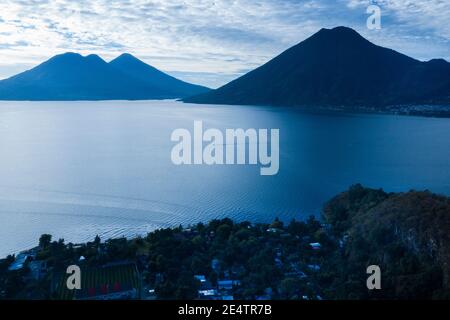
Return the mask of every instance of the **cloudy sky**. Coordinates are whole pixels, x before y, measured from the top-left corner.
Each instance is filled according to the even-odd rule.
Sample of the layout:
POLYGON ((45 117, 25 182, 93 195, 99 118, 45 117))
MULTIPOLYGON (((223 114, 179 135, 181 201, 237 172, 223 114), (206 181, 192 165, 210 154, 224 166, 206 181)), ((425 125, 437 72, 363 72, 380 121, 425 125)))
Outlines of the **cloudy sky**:
POLYGON ((213 87, 217 87, 260 65, 291 46, 303 40, 323 27, 328 28, 343 25, 354 28, 364 36, 377 44, 393 48, 421 60, 444 58, 450 61, 450 0, 444 0, 282 0, 63 0, 0 0, 0 80, 30 68, 56 54, 70 51, 85 54, 96 53, 109 60, 124 52, 129 52, 160 69, 185 80, 213 87), (377 3, 382 9, 382 30, 369 30, 366 26, 366 9, 370 3, 377 3))

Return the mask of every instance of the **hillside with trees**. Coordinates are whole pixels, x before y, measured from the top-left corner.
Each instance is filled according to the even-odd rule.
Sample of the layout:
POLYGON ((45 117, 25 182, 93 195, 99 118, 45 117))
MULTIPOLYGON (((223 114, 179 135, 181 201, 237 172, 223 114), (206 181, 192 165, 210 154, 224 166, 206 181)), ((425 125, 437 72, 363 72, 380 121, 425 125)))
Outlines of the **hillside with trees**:
POLYGON ((341 299, 367 299, 371 298, 392 299, 450 299, 450 199, 427 191, 420 192, 414 191, 403 193, 386 193, 381 190, 366 189, 357 184, 328 202, 324 208, 324 218, 330 225, 334 237, 339 240, 343 248, 332 257, 329 257, 329 270, 333 270, 337 265, 337 270, 331 271, 333 280, 327 284, 330 297, 341 299), (365 285, 367 265, 379 265, 382 271, 382 290, 369 292, 365 285))
POLYGON ((450 299, 450 258, 450 198, 426 192, 389 193, 356 185, 332 199, 324 206, 322 220, 311 217, 304 221, 292 221, 288 224, 276 219, 270 224, 256 224, 248 222, 236 222, 229 219, 214 220, 204 224, 155 230, 146 236, 133 239, 120 238, 103 241, 97 236, 94 241, 82 244, 65 243, 63 239, 53 241, 51 235, 42 235, 37 247, 0 261, 0 299, 191 299, 224 300, 239 299, 252 300, 289 299, 308 300, 339 299, 450 299), (88 278, 82 280, 83 288, 78 292, 68 292, 66 286, 66 267, 76 264, 88 278), (368 276, 366 270, 369 265, 378 265, 381 270, 381 290, 368 290, 366 283, 368 276))

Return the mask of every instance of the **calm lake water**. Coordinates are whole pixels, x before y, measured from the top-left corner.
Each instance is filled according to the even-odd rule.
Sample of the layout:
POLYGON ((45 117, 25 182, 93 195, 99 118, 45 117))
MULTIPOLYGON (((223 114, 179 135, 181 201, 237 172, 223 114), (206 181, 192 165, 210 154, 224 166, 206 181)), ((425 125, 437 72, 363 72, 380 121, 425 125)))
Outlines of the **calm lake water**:
POLYGON ((0 256, 34 246, 42 233, 74 242, 92 240, 97 233, 103 238, 143 234, 156 228, 205 221, 220 217, 263 222, 270 222, 276 217, 286 220, 304 218, 312 214, 318 215, 325 200, 357 183, 390 191, 406 191, 410 189, 429 189, 435 192, 450 195, 450 119, 443 119, 382 115, 330 114, 307 114, 291 109, 233 106, 193 105, 170 101, 147 101, 140 102, 0 102, 0 256), (174 166, 169 158, 174 143, 169 140, 172 130, 179 128, 193 129, 193 120, 202 120, 205 128, 280 128, 280 170, 277 176, 260 176, 258 166, 174 166))

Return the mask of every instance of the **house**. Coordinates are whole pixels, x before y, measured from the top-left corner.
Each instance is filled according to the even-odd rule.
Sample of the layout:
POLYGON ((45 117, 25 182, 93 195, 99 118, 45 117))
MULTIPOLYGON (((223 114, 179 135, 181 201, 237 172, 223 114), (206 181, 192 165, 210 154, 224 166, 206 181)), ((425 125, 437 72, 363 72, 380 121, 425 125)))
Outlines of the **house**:
POLYGON ((219 280, 218 282, 218 286, 219 290, 222 289, 228 290, 232 290, 233 286, 233 281, 231 280, 219 280))
POLYGON ((194 275, 195 278, 202 283, 206 282, 206 279, 205 275, 194 275))
POLYGON ((321 244, 317 242, 313 243, 311 243, 309 244, 312 249, 315 250, 320 250, 321 248, 321 244))
POLYGON ((204 275, 196 275, 194 276, 200 283, 200 290, 204 291, 205 290, 209 290, 213 288, 213 287, 210 281, 208 281, 204 275))
POLYGON ((156 300, 156 298, 157 298, 155 289, 151 287, 145 287, 143 290, 143 294, 142 298, 145 300, 156 300))
POLYGON ((283 263, 280 258, 276 257, 274 260, 276 266, 280 268, 283 266, 283 263))
POLYGON ((198 293, 200 298, 209 299, 214 298, 218 294, 216 289, 207 289, 203 290, 198 290, 198 293))
POLYGON ((239 280, 219 280, 218 283, 218 289, 221 290, 232 290, 234 286, 238 286, 241 284, 239 280))
POLYGON ((25 252, 21 252, 23 253, 19 253, 15 259, 15 261, 9 266, 8 270, 11 271, 15 271, 22 270, 24 267, 26 262, 29 258, 32 259, 33 257, 33 255, 29 253, 25 252))
POLYGON ((331 224, 323 223, 321 223, 321 227, 326 230, 328 231, 331 230, 331 226, 332 228, 331 224))
POLYGON ((316 264, 309 264, 308 267, 310 270, 315 271, 320 271, 320 266, 316 264))

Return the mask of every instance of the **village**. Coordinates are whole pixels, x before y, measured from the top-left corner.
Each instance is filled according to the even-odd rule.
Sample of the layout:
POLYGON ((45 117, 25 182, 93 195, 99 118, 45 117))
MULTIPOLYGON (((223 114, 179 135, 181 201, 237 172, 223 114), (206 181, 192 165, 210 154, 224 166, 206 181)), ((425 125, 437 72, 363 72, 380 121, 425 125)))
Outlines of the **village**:
POLYGON ((428 212, 416 211, 419 216, 441 217, 442 222, 425 225, 430 230, 447 224, 449 198, 427 192, 387 193, 380 189, 369 189, 357 184, 327 203, 320 221, 313 216, 303 221, 292 220, 288 223, 276 219, 271 223, 236 222, 228 218, 190 225, 155 230, 144 236, 131 239, 119 238, 103 240, 97 235, 93 241, 79 244, 67 243, 63 239, 53 240, 50 234, 41 235, 37 247, 0 259, 0 300, 16 299, 33 300, 218 300, 222 301, 241 300, 267 301, 272 300, 389 299, 396 298, 448 299, 450 292, 443 281, 447 272, 436 255, 430 256, 428 231, 417 238, 415 244, 422 243, 419 252, 410 248, 409 238, 401 235, 410 234, 410 228, 403 225, 394 227, 392 222, 380 223, 380 214, 387 219, 396 219, 392 211, 407 208, 417 200, 435 204, 428 212), (367 284, 370 277, 368 266, 375 267, 383 273, 381 290, 371 290, 367 284), (74 289, 70 284, 71 270, 79 270, 79 286, 74 289), (366 215, 367 208, 371 208, 371 215, 366 215))
POLYGON ((140 299, 145 300, 170 299, 226 300, 247 299, 261 300, 284 299, 322 300, 319 283, 322 256, 335 245, 327 236, 323 225, 311 217, 307 222, 292 221, 287 227, 277 219, 271 224, 235 223, 228 219, 211 221, 208 225, 199 224, 194 226, 157 230, 146 237, 129 240, 124 238, 112 239, 102 242, 99 237, 86 244, 65 244, 64 240, 52 241, 50 235, 42 235, 37 247, 2 260, 0 264, 2 269, 0 297, 5 298, 84 300, 140 299), (81 288, 77 290, 68 290, 66 269, 70 265, 77 265, 81 271, 81 288))

